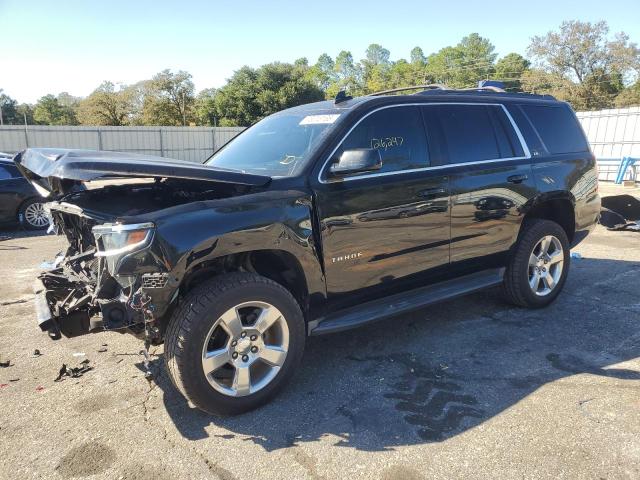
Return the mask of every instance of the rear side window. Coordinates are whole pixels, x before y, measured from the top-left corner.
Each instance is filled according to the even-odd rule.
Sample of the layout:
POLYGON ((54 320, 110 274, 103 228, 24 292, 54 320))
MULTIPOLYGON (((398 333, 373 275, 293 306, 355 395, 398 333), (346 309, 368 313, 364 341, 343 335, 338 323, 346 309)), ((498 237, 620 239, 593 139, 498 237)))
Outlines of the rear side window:
POLYGON ((414 106, 403 106, 382 109, 371 114, 359 123, 343 142, 336 153, 336 157, 340 156, 344 150, 364 148, 370 148, 379 150, 382 160, 382 169, 377 172, 391 172, 423 168, 429 166, 428 150, 423 121, 419 108, 414 106))
POLYGON ((438 105, 432 107, 440 123, 449 156, 449 164, 464 163, 524 156, 524 153, 511 124, 500 106, 488 105, 438 105))
POLYGON ((0 166, 0 180, 10 179, 18 176, 17 174, 17 170, 11 167, 5 166, 0 166))
POLYGON ((544 143, 550 154, 559 154, 589 151, 589 147, 574 115, 567 106, 520 105, 527 117, 528 117, 544 143))

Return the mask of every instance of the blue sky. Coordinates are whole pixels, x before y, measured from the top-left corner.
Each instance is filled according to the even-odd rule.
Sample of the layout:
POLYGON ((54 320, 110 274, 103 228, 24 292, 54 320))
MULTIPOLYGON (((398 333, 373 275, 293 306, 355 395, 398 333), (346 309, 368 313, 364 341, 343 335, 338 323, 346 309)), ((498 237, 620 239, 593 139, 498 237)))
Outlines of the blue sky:
POLYGON ((311 2, 283 0, 263 1, 241 0, 220 2, 178 0, 80 1, 0 0, 0 88, 19 101, 35 102, 42 95, 67 91, 73 95, 86 96, 104 80, 129 83, 144 79, 165 68, 188 70, 192 75, 197 89, 221 86, 234 71, 244 65, 257 66, 274 60, 291 61, 304 55, 312 63, 325 51, 333 57, 342 49, 350 50, 356 59, 361 59, 368 44, 379 43, 391 51, 392 59, 407 58, 413 46, 421 46, 426 54, 456 43, 467 33, 477 32, 491 40, 500 56, 513 51, 524 54, 530 38, 556 28, 562 20, 575 19, 586 21, 607 20, 613 32, 625 30, 635 42, 640 43, 640 3, 636 0, 583 1, 539 0, 534 2, 456 1, 376 1, 355 2, 327 0, 311 2))

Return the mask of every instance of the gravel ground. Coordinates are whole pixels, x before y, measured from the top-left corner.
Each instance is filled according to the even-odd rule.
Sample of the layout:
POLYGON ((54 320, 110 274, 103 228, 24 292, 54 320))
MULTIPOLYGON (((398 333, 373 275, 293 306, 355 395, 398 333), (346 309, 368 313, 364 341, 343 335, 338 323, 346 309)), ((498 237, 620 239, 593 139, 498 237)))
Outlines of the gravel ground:
POLYGON ((191 479, 339 479, 521 478, 640 479, 640 233, 607 231, 601 227, 575 250, 583 256, 573 261, 565 291, 551 307, 535 311, 513 308, 503 304, 497 292, 488 291, 353 331, 309 340, 303 364, 289 388, 270 405, 241 417, 218 419, 193 410, 172 387, 164 371, 161 346, 155 350, 152 365, 157 381, 148 384, 141 370, 140 341, 128 335, 106 333, 53 342, 36 328, 30 285, 42 261, 51 259, 64 245, 60 238, 0 232, 0 356, 12 366, 0 369, 0 478, 191 479), (76 365, 85 357, 95 369, 78 378, 54 382, 62 363, 76 365), (36 348, 42 356, 31 356, 36 348))

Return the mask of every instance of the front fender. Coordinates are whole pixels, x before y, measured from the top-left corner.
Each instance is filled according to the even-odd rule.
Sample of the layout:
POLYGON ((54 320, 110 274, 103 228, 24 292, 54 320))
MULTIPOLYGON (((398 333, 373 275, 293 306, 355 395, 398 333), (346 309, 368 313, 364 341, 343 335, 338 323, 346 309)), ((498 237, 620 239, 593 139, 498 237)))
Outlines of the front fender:
POLYGON ((260 250, 281 250, 292 254, 298 261, 305 275, 309 296, 325 295, 325 284, 313 230, 312 215, 312 198, 309 193, 300 191, 264 192, 225 199, 191 203, 157 212, 153 219, 156 226, 156 235, 153 248, 154 255, 169 274, 169 284, 175 291, 189 274, 203 264, 228 255, 260 250))

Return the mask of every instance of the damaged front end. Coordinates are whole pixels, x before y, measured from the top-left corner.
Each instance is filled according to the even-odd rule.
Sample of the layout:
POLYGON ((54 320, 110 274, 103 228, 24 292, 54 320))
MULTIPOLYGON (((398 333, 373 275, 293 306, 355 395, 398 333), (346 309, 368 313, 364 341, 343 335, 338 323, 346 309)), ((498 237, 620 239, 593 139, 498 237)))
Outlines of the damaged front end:
POLYGON ((159 329, 154 325, 149 296, 144 293, 143 284, 151 278, 152 282, 167 276, 162 274, 146 275, 135 272, 140 256, 151 244, 154 234, 154 225, 150 223, 132 224, 98 223, 99 219, 93 218, 74 205, 59 203, 50 207, 55 228, 64 232, 69 242, 69 248, 41 273, 35 284, 37 318, 41 329, 48 332, 51 338, 71 337, 104 330, 127 330, 159 341, 159 329))
POLYGON ((267 176, 250 174, 170 159, 114 152, 56 149, 28 149, 14 156, 16 166, 41 194, 54 200, 48 204, 53 228, 67 238, 69 246, 39 277, 35 285, 37 318, 41 329, 49 333, 52 338, 70 337, 103 330, 129 331, 143 336, 148 343, 160 343, 172 308, 179 292, 181 278, 174 273, 175 264, 168 259, 175 256, 177 245, 160 238, 156 231, 159 219, 173 208, 187 204, 228 198, 247 194, 264 188, 272 179, 267 176), (95 188, 87 188, 86 182, 100 182, 95 188))

